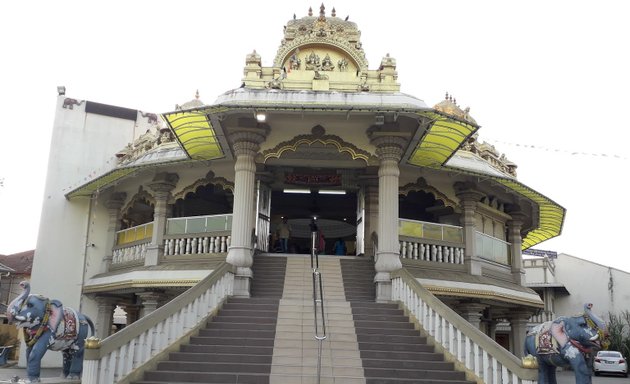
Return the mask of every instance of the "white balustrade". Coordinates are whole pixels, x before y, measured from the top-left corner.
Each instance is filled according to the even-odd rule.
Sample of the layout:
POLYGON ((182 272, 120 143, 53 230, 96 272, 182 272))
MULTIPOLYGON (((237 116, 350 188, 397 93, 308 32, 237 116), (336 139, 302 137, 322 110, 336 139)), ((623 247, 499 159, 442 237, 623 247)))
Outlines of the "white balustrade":
POLYGON ((118 332, 101 341, 98 349, 86 349, 85 354, 82 384, 114 384, 123 379, 134 370, 145 363, 206 321, 209 315, 216 311, 222 303, 233 291, 233 280, 232 268, 228 263, 224 263, 196 285, 162 307, 118 332))
POLYGON ((148 244, 149 246, 149 241, 139 244, 135 244, 128 246, 123 246, 113 250, 112 259, 112 264, 120 264, 132 261, 144 260, 146 255, 147 249, 148 244))
POLYGON ((499 345, 456 313, 419 284, 409 272, 403 269, 393 273, 392 288, 392 299, 401 302, 420 324, 428 334, 437 344, 441 345, 444 351, 463 364, 480 379, 485 383, 506 384, 536 384, 537 370, 523 368, 519 359, 499 345))
POLYGON ((193 237, 172 237, 164 240, 164 254, 168 256, 173 256, 195 254, 220 253, 227 252, 231 238, 229 235, 223 235, 211 236, 203 235, 205 236, 193 237))
POLYGON ((412 240, 403 240, 399 241, 400 245, 400 252, 401 258, 426 261, 455 264, 464 264, 464 248, 452 246, 431 244, 424 242, 420 239, 416 239, 412 240))

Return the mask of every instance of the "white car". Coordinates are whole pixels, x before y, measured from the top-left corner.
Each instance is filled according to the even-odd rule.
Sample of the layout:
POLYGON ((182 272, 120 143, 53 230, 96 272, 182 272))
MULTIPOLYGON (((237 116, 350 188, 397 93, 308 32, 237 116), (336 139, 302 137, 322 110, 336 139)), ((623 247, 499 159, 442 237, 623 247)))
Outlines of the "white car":
POLYGON ((616 351, 599 351, 594 358, 593 367, 594 374, 597 376, 601 373, 615 373, 622 374, 627 377, 628 371, 628 367, 627 360, 620 352, 616 351))

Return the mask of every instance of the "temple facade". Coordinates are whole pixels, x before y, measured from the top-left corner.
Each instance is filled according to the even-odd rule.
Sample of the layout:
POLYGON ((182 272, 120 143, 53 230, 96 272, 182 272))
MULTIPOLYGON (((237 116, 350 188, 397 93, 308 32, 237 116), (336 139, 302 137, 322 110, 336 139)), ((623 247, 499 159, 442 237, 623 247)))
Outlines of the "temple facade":
POLYGON ((241 87, 225 92, 209 104, 198 96, 168 112, 157 114, 72 98, 59 89, 42 216, 32 275, 32 292, 44 293, 91 315, 96 321, 100 339, 110 335, 115 307, 124 308, 128 324, 150 315, 211 274, 224 261, 233 268, 233 297, 248 297, 256 277, 251 270, 256 258, 283 251, 279 230, 285 218, 290 231, 285 255, 298 257, 311 252, 312 223, 316 224, 320 254, 371 260, 376 270, 373 279, 377 302, 393 302, 392 273, 404 269, 436 297, 484 333, 519 356, 528 320, 544 307, 541 298, 525 284, 521 251, 560 234, 566 211, 555 202, 517 180, 516 165, 490 145, 477 141, 478 124, 451 94, 431 107, 418 98, 401 92, 396 60, 387 53, 373 70, 369 68, 357 25, 323 8, 288 22, 271 67, 262 67, 261 52, 246 54, 241 87), (333 246, 343 241, 342 252, 333 246))

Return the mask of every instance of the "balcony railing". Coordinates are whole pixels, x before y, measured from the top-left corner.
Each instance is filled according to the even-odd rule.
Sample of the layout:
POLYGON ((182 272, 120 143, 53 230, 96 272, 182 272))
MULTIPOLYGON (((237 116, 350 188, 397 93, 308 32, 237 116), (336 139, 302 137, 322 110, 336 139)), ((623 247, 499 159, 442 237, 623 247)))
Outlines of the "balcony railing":
POLYGON ((476 246, 475 253, 477 257, 505 265, 511 265, 510 244, 500 239, 484 234, 480 232, 476 232, 476 246))
POLYGON ((442 224, 433 223, 404 219, 399 219, 400 254, 402 258, 456 264, 464 264, 464 259, 463 230, 461 227, 442 224))
POLYGON ((232 223, 232 214, 225 214, 221 215, 215 215, 175 218, 168 219, 167 224, 166 235, 164 241, 164 252, 166 256, 173 256, 193 254, 212 253, 217 253, 226 252, 230 244, 230 235, 232 223))
POLYGON ((112 259, 112 265, 121 264, 129 262, 145 260, 147 247, 150 243, 153 235, 154 222, 149 222, 141 225, 122 230, 116 233, 116 245, 113 250, 112 259))
POLYGON ((169 218, 167 221, 166 235, 181 235, 198 234, 225 231, 230 231, 232 224, 232 214, 224 214, 220 215, 195 216, 191 217, 169 218))
POLYGON ((116 237, 116 245, 120 246, 144 240, 150 241, 152 237, 153 233, 153 222, 148 222, 148 223, 122 230, 117 232, 116 237))

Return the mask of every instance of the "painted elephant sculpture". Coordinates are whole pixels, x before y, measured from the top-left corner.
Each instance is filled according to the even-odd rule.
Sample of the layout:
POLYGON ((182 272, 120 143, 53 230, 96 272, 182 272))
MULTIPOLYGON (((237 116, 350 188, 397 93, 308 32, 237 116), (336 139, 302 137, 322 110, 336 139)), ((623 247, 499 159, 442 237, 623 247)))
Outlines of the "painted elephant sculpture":
POLYGON ((41 361, 47 350, 61 351, 63 356, 63 376, 72 379, 76 379, 81 377, 85 341, 89 330, 94 336, 94 324, 88 317, 68 307, 64 307, 60 301, 50 299, 40 295, 30 294, 30 284, 24 281, 19 284, 24 290, 7 308, 7 317, 10 322, 23 329, 26 346, 27 374, 29 382, 39 382, 40 375, 41 361))
POLYGON ((591 312, 592 304, 585 304, 583 314, 570 317, 560 317, 554 320, 538 325, 526 335, 525 346, 525 353, 535 357, 538 367, 538 384, 557 384, 556 377, 556 367, 571 367, 575 375, 575 384, 592 384, 592 379, 591 357, 596 351, 607 348, 608 343, 607 339, 608 335, 605 322, 591 312))

